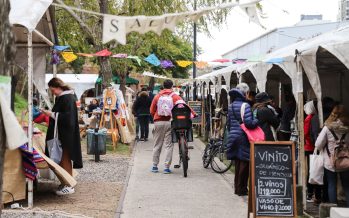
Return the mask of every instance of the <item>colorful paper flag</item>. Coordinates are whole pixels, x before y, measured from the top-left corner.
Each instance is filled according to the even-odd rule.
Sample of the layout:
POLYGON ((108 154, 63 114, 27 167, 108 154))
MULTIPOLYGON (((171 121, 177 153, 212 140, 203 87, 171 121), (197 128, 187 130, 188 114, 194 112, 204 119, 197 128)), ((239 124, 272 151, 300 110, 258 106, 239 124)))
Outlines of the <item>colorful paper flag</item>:
POLYGON ((55 44, 54 49, 58 51, 63 51, 71 47, 69 46, 62 46, 56 45, 55 44))
POLYGON ((104 57, 109 56, 113 53, 107 50, 109 49, 105 49, 103 50, 102 50, 94 54, 96 56, 104 57))
POLYGON ((155 54, 150 54, 146 59, 145 57, 145 61, 146 61, 151 64, 155 66, 159 66, 161 63, 160 61, 155 54))
POLYGON ((77 59, 77 56, 71 51, 67 52, 62 52, 61 54, 64 59, 67 63, 69 63, 77 59))
POLYGON ((94 57, 94 55, 93 54, 81 53, 76 53, 77 55, 87 57, 94 57))
POLYGON ((190 61, 186 61, 180 60, 182 61, 176 61, 176 62, 178 65, 179 66, 184 68, 192 64, 194 62, 190 61))
POLYGON ((161 67, 167 69, 165 68, 169 68, 174 67, 174 66, 172 62, 173 61, 167 60, 162 60, 161 63, 161 67))
POLYGON ((128 56, 128 54, 120 53, 119 54, 115 54, 110 57, 119 58, 127 58, 128 56))
POLYGON ((126 58, 130 59, 134 59, 133 60, 137 61, 138 65, 141 66, 141 59, 137 56, 129 56, 126 58))
POLYGON ((51 55, 51 59, 50 64, 55 65, 55 64, 59 64, 60 62, 60 58, 58 52, 56 50, 52 50, 51 55))
POLYGON ((203 69, 207 67, 208 65, 208 63, 203 61, 198 61, 196 62, 195 63, 196 67, 199 69, 203 69))

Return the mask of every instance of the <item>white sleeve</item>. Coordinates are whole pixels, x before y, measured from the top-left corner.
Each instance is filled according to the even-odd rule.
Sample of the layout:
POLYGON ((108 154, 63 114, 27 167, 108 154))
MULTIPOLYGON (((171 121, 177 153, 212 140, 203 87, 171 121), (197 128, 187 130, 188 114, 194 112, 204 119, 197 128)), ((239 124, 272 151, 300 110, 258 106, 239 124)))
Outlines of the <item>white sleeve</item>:
POLYGON ((325 146, 326 145, 328 140, 327 139, 327 135, 328 129, 325 125, 317 138, 316 143, 315 141, 315 146, 318 150, 322 150, 325 146))

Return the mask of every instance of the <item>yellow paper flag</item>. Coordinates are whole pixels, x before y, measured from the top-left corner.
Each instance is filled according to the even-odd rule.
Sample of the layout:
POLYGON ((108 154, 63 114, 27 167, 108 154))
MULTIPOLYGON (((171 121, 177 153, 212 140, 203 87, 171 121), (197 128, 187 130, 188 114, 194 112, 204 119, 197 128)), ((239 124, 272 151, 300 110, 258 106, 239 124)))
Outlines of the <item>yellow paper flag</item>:
POLYGON ((176 62, 179 66, 184 68, 192 64, 192 61, 176 61, 176 62))
POLYGON ((61 54, 65 61, 65 62, 69 63, 77 59, 77 56, 72 52, 62 52, 61 54))

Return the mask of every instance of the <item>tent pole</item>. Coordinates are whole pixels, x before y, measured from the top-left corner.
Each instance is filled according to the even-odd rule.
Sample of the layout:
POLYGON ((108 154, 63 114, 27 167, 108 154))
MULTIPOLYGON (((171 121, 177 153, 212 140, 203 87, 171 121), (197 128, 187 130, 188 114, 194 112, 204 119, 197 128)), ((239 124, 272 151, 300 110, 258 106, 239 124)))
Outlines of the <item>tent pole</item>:
MULTIPOLYGON (((304 111, 303 113, 304 107, 304 103, 303 90, 298 92, 298 110, 297 108, 298 114, 298 122, 299 142, 299 154, 298 161, 299 159, 298 174, 300 183, 302 186, 302 190, 303 208, 305 211, 306 207, 306 183, 307 185, 306 178, 306 167, 305 163, 306 163, 305 157, 304 144, 304 111)), ((299 75, 299 81, 297 82, 303 83, 303 74, 302 68, 300 64, 300 61, 297 57, 296 65, 297 63, 297 72, 299 75)), ((303 86, 303 84, 299 85, 303 86)))
MULTIPOLYGON (((32 99, 33 93, 33 57, 32 36, 32 32, 28 31, 28 144, 29 152, 33 152, 33 143, 32 139, 33 133, 33 116, 32 111, 33 103, 32 99)), ((33 207, 33 182, 32 180, 28 180, 28 207, 31 208, 33 207)))

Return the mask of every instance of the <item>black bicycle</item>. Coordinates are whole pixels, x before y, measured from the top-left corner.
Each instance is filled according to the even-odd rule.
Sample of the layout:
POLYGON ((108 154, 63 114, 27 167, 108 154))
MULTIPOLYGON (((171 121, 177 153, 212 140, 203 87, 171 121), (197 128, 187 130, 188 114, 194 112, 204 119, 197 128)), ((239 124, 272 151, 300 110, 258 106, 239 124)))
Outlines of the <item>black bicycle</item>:
POLYGON ((191 112, 190 107, 183 103, 179 103, 181 104, 176 104, 172 110, 172 119, 173 119, 171 124, 172 128, 172 140, 173 144, 178 142, 179 148, 179 164, 174 166, 176 168, 180 168, 182 165, 184 178, 185 177, 187 177, 188 165, 189 158, 189 154, 188 149, 189 151, 188 142, 193 142, 192 122, 190 118, 191 116, 191 112))
POLYGON ((216 173, 224 173, 228 171, 232 166, 233 165, 233 161, 228 159, 226 153, 228 148, 226 148, 223 142, 223 139, 210 139, 210 141, 206 146, 202 157, 203 163, 204 168, 208 168, 209 164, 211 167, 216 173))

